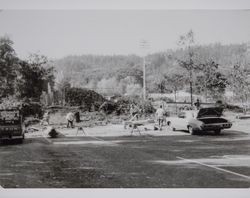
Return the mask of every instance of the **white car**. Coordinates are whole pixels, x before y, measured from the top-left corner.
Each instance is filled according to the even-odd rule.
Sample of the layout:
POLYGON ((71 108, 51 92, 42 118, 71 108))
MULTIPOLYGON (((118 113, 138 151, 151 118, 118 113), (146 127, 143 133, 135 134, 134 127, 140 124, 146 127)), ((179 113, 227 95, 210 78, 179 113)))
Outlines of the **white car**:
POLYGON ((218 107, 211 107, 207 108, 202 108, 198 111, 193 110, 187 111, 181 111, 178 115, 177 117, 173 117, 168 119, 168 125, 171 126, 173 131, 178 130, 188 130, 191 135, 192 135, 198 132, 210 131, 214 131, 216 135, 220 134, 220 133, 222 129, 231 128, 232 124, 231 122, 230 122, 226 119, 221 117, 223 109, 218 107))

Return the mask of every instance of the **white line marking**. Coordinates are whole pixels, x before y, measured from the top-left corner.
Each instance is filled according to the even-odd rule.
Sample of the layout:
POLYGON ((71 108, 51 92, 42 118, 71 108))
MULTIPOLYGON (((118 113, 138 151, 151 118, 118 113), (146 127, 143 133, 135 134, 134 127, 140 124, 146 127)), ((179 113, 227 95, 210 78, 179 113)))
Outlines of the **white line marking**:
POLYGON ((202 165, 208 167, 219 170, 225 172, 238 176, 245 178, 249 180, 250 180, 250 177, 246 175, 241 174, 231 171, 227 170, 222 168, 216 167, 212 165, 205 164, 194 160, 187 159, 180 157, 177 156, 177 158, 183 160, 191 162, 202 165))
POLYGON ((8 176, 13 175, 13 173, 0 173, 0 176, 8 176))
POLYGON ((28 163, 41 164, 47 163, 48 162, 38 161, 18 161, 21 163, 28 163))
POLYGON ((103 145, 117 145, 117 144, 107 141, 100 141, 95 140, 91 141, 75 141, 59 142, 55 142, 52 144, 63 145, 68 145, 72 144, 77 145, 81 145, 88 144, 86 145, 90 144, 103 145))
POLYGON ((112 141, 107 141, 100 138, 98 138, 94 136, 86 136, 91 138, 95 140, 94 141, 92 140, 78 141, 74 141, 58 142, 53 142, 53 144, 59 144, 63 145, 74 144, 95 144, 99 145, 97 144, 102 145, 119 145, 117 144, 112 141))
POLYGON ((97 140, 101 141, 105 141, 105 140, 98 138, 94 136, 87 136, 97 140))
POLYGON ((52 141, 48 139, 45 135, 42 136, 48 143, 52 144, 52 141))

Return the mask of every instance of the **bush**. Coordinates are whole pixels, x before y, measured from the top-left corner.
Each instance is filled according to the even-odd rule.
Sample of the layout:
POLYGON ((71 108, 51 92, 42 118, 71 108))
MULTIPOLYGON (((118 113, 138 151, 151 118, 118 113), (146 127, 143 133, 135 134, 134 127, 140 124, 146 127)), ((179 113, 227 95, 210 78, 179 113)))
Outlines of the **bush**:
POLYGON ((226 109, 239 113, 242 113, 243 112, 243 108, 239 107, 240 106, 234 105, 226 104, 226 109))
POLYGON ((103 111, 104 113, 109 114, 113 113, 117 108, 117 104, 114 104, 116 103, 109 101, 104 102, 99 108, 99 111, 103 111))
POLYGON ((130 104, 134 103, 133 102, 130 98, 122 97, 123 98, 119 98, 116 103, 116 113, 117 115, 124 114, 128 114, 130 109, 130 104))
POLYGON ((156 111, 151 102, 152 101, 145 101, 140 98, 133 97, 122 97, 124 98, 120 98, 116 103, 116 107, 115 111, 117 115, 124 114, 128 114, 130 113, 130 109, 131 105, 132 104, 136 105, 141 111, 142 113, 147 114, 151 114, 156 112, 154 111, 156 111))
POLYGON ((150 101, 141 101, 139 105, 139 108, 142 109, 144 114, 150 114, 155 113, 156 109, 155 109, 150 101))
POLYGON ((40 118, 44 115, 43 114, 42 105, 40 103, 36 102, 24 102, 26 103, 22 103, 22 108, 21 106, 22 113, 24 117, 32 116, 40 118))
POLYGON ((217 107, 221 107, 221 108, 225 109, 239 113, 245 112, 244 111, 244 109, 243 108, 236 105, 232 105, 222 101, 223 100, 217 100, 215 104, 217 107))

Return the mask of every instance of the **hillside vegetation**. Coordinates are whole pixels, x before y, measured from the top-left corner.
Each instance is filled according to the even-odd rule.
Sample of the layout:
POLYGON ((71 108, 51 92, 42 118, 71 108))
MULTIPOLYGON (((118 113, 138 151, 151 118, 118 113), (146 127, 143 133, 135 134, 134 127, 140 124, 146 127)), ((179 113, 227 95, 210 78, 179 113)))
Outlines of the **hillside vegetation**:
MULTIPOLYGON (((142 86, 143 76, 142 68, 143 60, 141 56, 131 55, 126 56, 122 55, 105 56, 95 55, 84 55, 80 56, 69 56, 55 61, 55 67, 57 71, 57 81, 67 80, 73 87, 80 87, 93 89, 100 93, 109 95, 116 94, 140 95, 142 86)), ((238 73, 242 71, 244 73, 243 78, 247 75, 250 68, 250 58, 247 43, 240 44, 224 45, 218 43, 207 45, 192 45, 192 54, 193 67, 192 72, 193 89, 194 93, 220 98, 224 97, 225 90, 235 91, 241 89, 245 89, 245 87, 238 88, 235 81, 240 81, 238 73), (206 82, 204 82, 204 77, 207 77, 206 82), (232 80, 232 74, 236 78, 232 80)), ((188 69, 180 65, 182 60, 187 61, 190 48, 185 47, 174 50, 150 54, 145 57, 146 61, 146 77, 147 91, 153 93, 169 93, 180 90, 189 90, 188 82, 189 74, 188 69)), ((237 83, 242 84, 242 82, 237 83)))

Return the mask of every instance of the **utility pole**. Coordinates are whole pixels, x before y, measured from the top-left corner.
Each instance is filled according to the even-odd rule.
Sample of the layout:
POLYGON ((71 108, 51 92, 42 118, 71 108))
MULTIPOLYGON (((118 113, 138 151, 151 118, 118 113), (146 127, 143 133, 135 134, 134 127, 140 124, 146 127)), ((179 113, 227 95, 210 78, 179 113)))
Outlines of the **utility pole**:
MULTIPOLYGON (((146 100, 146 62, 145 58, 146 60, 145 56, 146 58, 146 54, 144 51, 143 58, 143 99, 146 100)), ((140 47, 144 50, 148 49, 149 48, 149 44, 147 40, 141 40, 140 43, 140 47)))
POLYGON ((145 56, 143 56, 143 99, 146 100, 146 65, 145 56))

